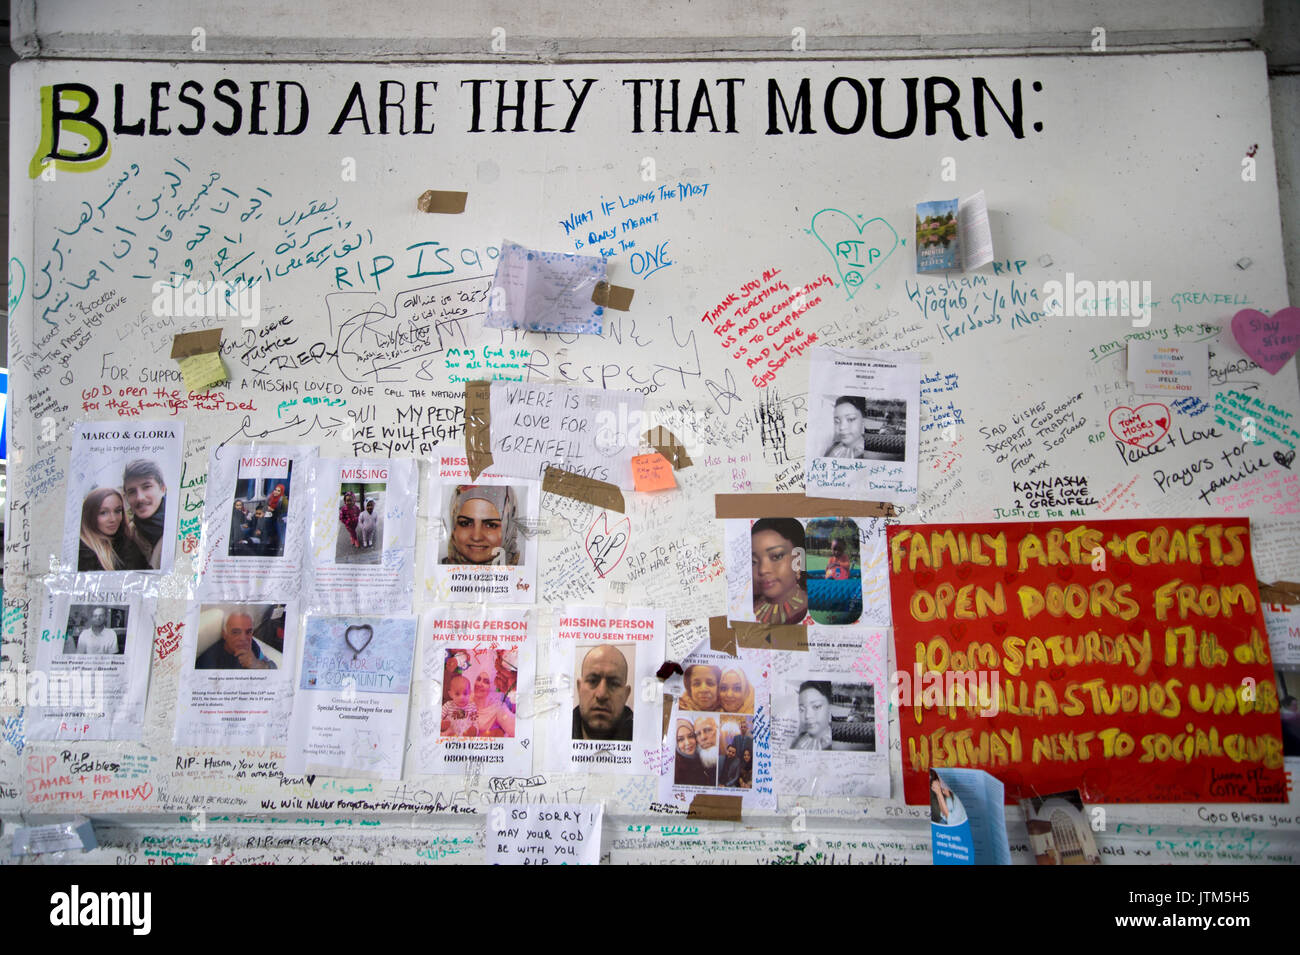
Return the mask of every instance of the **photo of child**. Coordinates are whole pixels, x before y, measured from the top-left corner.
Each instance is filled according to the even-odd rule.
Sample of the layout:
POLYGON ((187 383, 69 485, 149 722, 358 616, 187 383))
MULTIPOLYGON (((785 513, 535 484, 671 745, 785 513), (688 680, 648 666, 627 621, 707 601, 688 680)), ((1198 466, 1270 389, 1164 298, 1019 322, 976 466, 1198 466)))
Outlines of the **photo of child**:
POLYGON ((850 519, 819 518, 808 521, 805 530, 807 584, 810 615, 814 622, 825 625, 844 625, 856 623, 861 615, 863 607, 858 524, 850 519))

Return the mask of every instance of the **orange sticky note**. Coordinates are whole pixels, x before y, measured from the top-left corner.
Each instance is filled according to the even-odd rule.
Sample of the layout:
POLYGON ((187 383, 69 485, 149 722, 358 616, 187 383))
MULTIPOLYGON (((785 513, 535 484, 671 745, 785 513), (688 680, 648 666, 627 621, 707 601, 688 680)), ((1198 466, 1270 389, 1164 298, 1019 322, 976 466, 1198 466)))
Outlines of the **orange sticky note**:
POLYGON ((644 492, 675 488, 676 484, 671 463, 661 454, 657 453, 634 456, 631 461, 634 486, 635 490, 644 492))

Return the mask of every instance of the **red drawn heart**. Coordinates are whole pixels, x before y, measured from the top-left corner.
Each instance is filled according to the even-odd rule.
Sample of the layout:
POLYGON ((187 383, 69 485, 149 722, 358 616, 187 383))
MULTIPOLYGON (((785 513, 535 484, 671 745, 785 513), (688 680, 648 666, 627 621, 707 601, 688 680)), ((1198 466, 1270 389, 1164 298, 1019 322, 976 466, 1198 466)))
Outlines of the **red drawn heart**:
POLYGON ((1169 432, 1170 413, 1168 407, 1162 403, 1150 402, 1136 408, 1121 406, 1112 410, 1108 420, 1108 425, 1113 435, 1122 442, 1135 447, 1146 449, 1153 446, 1169 432))
POLYGON ((991 626, 992 631, 998 636, 1004 636, 1008 629, 1008 624, 1003 620, 998 620, 996 619, 992 621, 991 626))
POLYGON ((1060 580, 1068 582, 1074 576, 1074 571, 1073 567, 1066 565, 1059 565, 1056 569, 1056 574, 1060 580))
POLYGON ((970 564, 963 563, 956 568, 956 576, 962 580, 967 580, 973 572, 973 566, 970 564))
POLYGON ((597 516, 588 530, 584 542, 586 551, 596 570, 598 577, 605 577, 621 561, 630 540, 630 518, 626 516, 616 522, 612 530, 608 525, 608 511, 601 511, 597 516))

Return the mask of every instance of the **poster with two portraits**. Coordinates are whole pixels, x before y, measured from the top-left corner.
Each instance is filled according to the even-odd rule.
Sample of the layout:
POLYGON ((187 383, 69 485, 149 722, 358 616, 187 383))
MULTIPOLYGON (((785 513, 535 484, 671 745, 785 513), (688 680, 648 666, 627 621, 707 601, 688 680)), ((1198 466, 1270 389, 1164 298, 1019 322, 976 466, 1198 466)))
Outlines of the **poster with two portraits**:
POLYGON ((862 517, 799 517, 777 514, 768 517, 730 518, 724 521, 729 620, 806 627, 808 650, 768 650, 771 752, 774 791, 781 795, 889 795, 888 749, 889 593, 885 520, 862 517))
POLYGON ((67 475, 67 495, 60 572, 45 583, 41 613, 41 636, 35 651, 35 667, 28 681, 26 727, 30 739, 135 740, 141 738, 154 632, 151 580, 172 570, 177 532, 184 428, 177 421, 81 422, 75 430, 67 475))
POLYGON ((182 661, 174 742, 185 746, 266 745, 282 742, 288 733, 300 641, 299 628, 304 557, 308 546, 309 476, 318 452, 311 446, 259 443, 220 445, 210 449, 197 584, 186 614, 180 652, 182 661))

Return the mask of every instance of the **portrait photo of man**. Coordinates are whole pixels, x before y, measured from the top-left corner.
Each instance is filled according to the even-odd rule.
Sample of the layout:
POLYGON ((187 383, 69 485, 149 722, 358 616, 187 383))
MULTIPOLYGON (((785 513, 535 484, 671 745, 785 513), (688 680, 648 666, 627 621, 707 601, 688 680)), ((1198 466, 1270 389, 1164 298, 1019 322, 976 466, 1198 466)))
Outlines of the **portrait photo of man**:
POLYGON ((602 644, 591 648, 584 653, 579 647, 580 660, 577 676, 577 706, 573 709, 572 740, 589 740, 631 741, 633 737, 634 711, 627 705, 632 689, 630 678, 636 647, 602 644))
POLYGON ((197 655, 195 666, 198 670, 224 670, 245 669, 275 670, 278 666, 267 654, 266 647, 254 637, 256 626, 253 613, 243 608, 236 608, 226 614, 223 620, 219 639, 197 655))

